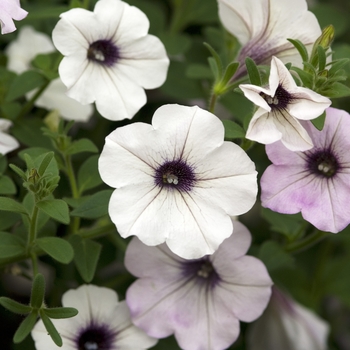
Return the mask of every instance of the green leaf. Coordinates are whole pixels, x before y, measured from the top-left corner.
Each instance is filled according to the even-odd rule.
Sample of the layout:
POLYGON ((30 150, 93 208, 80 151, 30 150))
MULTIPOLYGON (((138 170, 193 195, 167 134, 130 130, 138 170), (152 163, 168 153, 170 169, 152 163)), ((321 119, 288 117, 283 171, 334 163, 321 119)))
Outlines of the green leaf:
POLYGON ((72 235, 69 240, 73 247, 74 251, 74 261, 78 271, 85 282, 90 283, 93 279, 99 258, 102 246, 100 244, 89 239, 83 239, 77 235, 72 235))
POLYGON ((64 197, 63 200, 71 207, 75 209, 76 208, 80 206, 86 201, 90 198, 91 198, 91 195, 86 195, 88 196, 84 196, 77 198, 68 198, 64 197))
POLYGON ((224 120, 222 121, 225 129, 225 139, 230 140, 232 140, 238 138, 245 138, 245 132, 243 128, 238 124, 230 120, 224 120))
POLYGON ((338 82, 331 84, 331 89, 324 91, 322 91, 322 94, 330 98, 337 98, 350 96, 350 88, 343 84, 338 82))
POLYGON ((326 112, 323 112, 323 114, 315 119, 311 120, 312 124, 319 130, 321 131, 323 129, 326 117, 326 112))
POLYGON ((6 97, 6 102, 10 102, 24 95, 28 92, 45 84, 46 80, 42 74, 35 71, 27 71, 16 77, 10 87, 6 97))
POLYGON ((87 139, 79 139, 81 140, 74 141, 67 149, 65 153, 68 155, 71 155, 85 152, 89 152, 94 153, 98 152, 98 149, 91 140, 87 139))
POLYGON ((60 6, 54 5, 50 3, 50 5, 46 5, 45 3, 40 3, 40 7, 36 4, 30 4, 29 1, 26 5, 26 11, 28 11, 28 16, 26 17, 26 21, 37 23, 37 20, 39 20, 51 18, 55 20, 59 18, 60 14, 69 10, 69 6, 60 6))
POLYGON ((60 222, 65 224, 69 224, 70 220, 69 211, 67 203, 62 200, 58 199, 52 199, 50 200, 43 200, 37 203, 38 208, 39 208, 48 215, 52 218, 60 222))
POLYGON ((350 59, 346 58, 341 58, 343 59, 336 60, 332 62, 331 67, 329 70, 329 75, 330 77, 336 74, 337 72, 338 71, 350 62, 350 59))
POLYGON ((60 347, 63 345, 62 339, 60 335, 54 325, 50 319, 45 313, 43 310, 40 310, 40 316, 48 333, 56 345, 60 347))
POLYGON ((207 65, 201 64, 196 64, 198 63, 194 64, 190 64, 187 68, 186 72, 186 76, 192 79, 212 79, 213 77, 213 75, 211 70, 207 65))
POLYGON ((294 268, 294 260, 292 256, 285 252, 281 246, 277 242, 273 241, 265 241, 262 245, 259 252, 258 258, 262 260, 269 272, 283 268, 294 268))
POLYGON ((166 33, 162 32, 164 33, 159 34, 159 38, 163 43, 166 49, 167 53, 171 55, 175 55, 182 54, 188 51, 191 46, 192 43, 190 38, 188 35, 175 33, 166 33))
POLYGON ((259 71, 255 63, 251 58, 247 57, 245 60, 245 62, 247 70, 249 77, 251 85, 262 86, 262 85, 261 77, 259 71))
POLYGON ((77 178, 78 182, 78 186, 80 194, 87 190, 91 189, 100 185, 102 182, 98 169, 98 163, 99 155, 94 155, 89 158, 83 163, 79 169, 77 178))
POLYGON ((2 174, 6 171, 8 163, 7 164, 7 160, 6 156, 0 154, 0 174, 2 174))
POLYGON ((26 317, 22 322, 16 332, 13 339, 14 343, 19 343, 21 342, 29 335, 36 323, 38 315, 38 311, 34 311, 27 315, 26 317))
POLYGON ((237 62, 232 62, 227 66, 222 79, 222 83, 225 87, 227 84, 233 76, 237 70, 239 66, 239 63, 237 62))
POLYGON ((16 187, 15 185, 11 178, 7 176, 1 176, 0 174, 0 194, 4 195, 5 193, 6 195, 15 194, 17 191, 16 187))
POLYGON ((70 243, 63 239, 58 237, 44 237, 36 239, 36 244, 44 251, 54 259, 61 263, 66 264, 70 263, 73 259, 74 253, 73 249, 70 243))
POLYGON ((263 207, 261 211, 262 216, 266 221, 270 223, 271 226, 271 230, 282 234, 286 236, 289 240, 293 241, 296 237, 304 224, 304 220, 302 219, 301 214, 292 214, 294 215, 287 214, 283 214, 277 213, 263 207))
POLYGON ((319 71, 321 71, 325 69, 326 63, 326 56, 325 49, 321 46, 319 45, 317 48, 318 57, 318 61, 319 71))
POLYGON ((1 110, 3 114, 11 119, 15 119, 20 112, 22 108, 20 103, 16 102, 6 102, 1 105, 1 110))
POLYGON ((21 217, 18 213, 0 211, 0 231, 3 230, 7 230, 7 229, 12 227, 16 222, 20 221, 21 217))
POLYGON ((217 68, 218 75, 215 77, 217 80, 221 80, 223 72, 223 67, 222 62, 218 54, 212 46, 207 43, 204 42, 203 44, 210 52, 215 61, 217 68))
POLYGON ((293 45, 298 51, 301 56, 302 60, 303 61, 307 62, 309 59, 308 51, 307 50, 304 44, 299 40, 295 40, 288 38, 287 40, 293 44, 293 45))
POLYGON ((70 307, 59 307, 55 308, 44 308, 43 310, 48 317, 55 319, 61 319, 70 318, 75 316, 78 314, 78 310, 74 308, 70 307))
POLYGON ((299 68, 294 66, 290 69, 298 73, 298 75, 303 83, 304 86, 311 88, 313 84, 313 75, 310 73, 306 72, 299 68))
POLYGON ((52 159, 54 156, 54 152, 49 152, 44 155, 44 156, 39 167, 38 172, 40 176, 43 176, 52 159))
POLYGON ((0 232, 0 259, 7 258, 19 255, 25 253, 25 246, 23 241, 18 237, 13 234, 8 233, 4 232, 0 232))
POLYGON ((42 120, 38 118, 25 118, 18 120, 18 119, 14 121, 14 125, 11 130, 14 137, 18 140, 25 145, 33 147, 42 147, 50 149, 52 148, 51 140, 47 137, 43 137, 42 133, 41 128, 45 126, 42 120))
POLYGON ((17 212, 22 214, 29 215, 29 214, 24 206, 16 201, 10 198, 4 197, 0 197, 0 210, 13 212, 17 212))
POLYGON ((22 304, 16 301, 6 297, 0 297, 0 304, 7 309, 12 312, 18 314, 27 314, 31 312, 32 311, 32 307, 31 306, 22 304))
POLYGON ((30 305, 35 309, 39 309, 42 307, 44 299, 45 293, 45 280, 42 274, 38 273, 35 277, 33 281, 30 300, 30 305))
POLYGON ((27 180, 27 177, 24 171, 15 165, 14 164, 10 164, 9 167, 19 176, 25 181, 27 180))
POLYGON ((110 198, 112 194, 113 190, 103 190, 93 195, 86 201, 81 205, 72 211, 70 215, 91 219, 95 219, 108 214, 108 206, 110 198))

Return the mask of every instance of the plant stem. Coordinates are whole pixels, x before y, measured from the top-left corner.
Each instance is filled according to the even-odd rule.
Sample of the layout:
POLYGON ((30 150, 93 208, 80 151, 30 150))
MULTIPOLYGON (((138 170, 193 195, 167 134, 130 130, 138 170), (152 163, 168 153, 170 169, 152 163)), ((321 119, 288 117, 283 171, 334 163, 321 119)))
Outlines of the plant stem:
POLYGON ((109 225, 99 227, 89 230, 83 230, 76 232, 83 238, 89 238, 89 239, 101 237, 109 234, 110 233, 116 233, 116 228, 114 224, 113 223, 107 224, 109 225))
POLYGON ((208 112, 214 113, 215 109, 215 107, 218 97, 218 95, 217 95, 213 92, 210 98, 208 110, 210 111, 208 112))
MULTIPOLYGON (((66 167, 66 171, 70 184, 72 192, 72 196, 76 199, 80 197, 80 194, 77 185, 77 183, 75 175, 72 164, 71 157, 70 155, 65 155, 64 158, 66 167)), ((71 233, 75 233, 79 230, 80 222, 80 218, 75 216, 71 222, 70 227, 71 233)))
POLYGON ((31 248, 34 242, 35 242, 37 230, 37 225, 36 227, 37 222, 38 212, 39 210, 35 202, 32 215, 30 220, 30 224, 28 240, 28 248, 31 248))
POLYGON ((303 239, 296 242, 290 244, 285 247, 285 251, 291 253, 296 254, 310 248, 311 247, 322 240, 327 236, 330 235, 328 234, 330 233, 317 230, 317 231, 309 235, 303 239))
POLYGON ((24 106, 20 112, 17 117, 17 119, 19 119, 23 117, 32 109, 35 102, 45 90, 51 81, 49 80, 47 80, 43 85, 35 94, 24 106))

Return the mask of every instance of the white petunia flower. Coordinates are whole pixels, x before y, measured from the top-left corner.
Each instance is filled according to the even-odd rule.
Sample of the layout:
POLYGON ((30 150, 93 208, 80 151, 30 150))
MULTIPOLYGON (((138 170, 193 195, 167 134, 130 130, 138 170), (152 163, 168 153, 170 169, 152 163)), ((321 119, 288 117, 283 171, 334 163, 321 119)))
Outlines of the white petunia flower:
POLYGON ((13 32, 16 30, 16 26, 14 24, 13 20, 22 20, 27 16, 28 12, 22 9, 20 5, 20 0, 0 0, 0 18, 1 30, 1 34, 5 34, 13 32))
POLYGON ((123 238, 135 235, 145 244, 153 246, 165 242, 174 253, 184 258, 193 259, 214 253, 223 240, 232 234, 232 223, 230 216, 240 215, 248 211, 254 204, 257 192, 256 173, 254 164, 243 150, 232 142, 224 142, 224 128, 222 122, 214 115, 196 106, 188 107, 177 105, 166 105, 159 108, 153 116, 152 124, 136 123, 119 128, 106 137, 106 143, 99 160, 99 171, 104 182, 116 189, 112 195, 109 205, 109 215, 123 238))
POLYGON ((258 64, 269 64, 272 56, 276 56, 286 63, 290 62, 297 66, 302 67, 301 57, 298 52, 294 47, 286 38, 299 39, 311 53, 312 45, 321 34, 321 29, 314 14, 307 10, 307 4, 305 0, 294 0, 292 4, 289 0, 218 0, 219 12, 219 17, 225 28, 237 38, 242 46, 238 60, 242 65, 236 73, 236 77, 242 76, 245 71, 245 66, 244 62, 246 57, 250 57, 258 64))
POLYGON ((18 148, 19 144, 17 140, 13 137, 12 136, 7 134, 8 129, 12 126, 12 122, 6 119, 0 119, 0 154, 4 155, 18 148))
POLYGON ((165 81, 169 62, 164 46, 158 38, 148 34, 149 22, 145 14, 137 8, 119 0, 99 0, 96 4, 93 12, 78 8, 73 9, 60 15, 60 19, 53 31, 53 40, 56 47, 64 56, 59 68, 60 77, 68 89, 67 95, 84 104, 96 102, 96 106, 101 115, 110 120, 121 120, 125 118, 132 118, 135 114, 146 102, 146 95, 144 89, 153 89, 162 85, 165 81))
POLYGON ((141 350, 150 348, 156 344, 157 340, 146 335, 146 333, 132 324, 129 310, 125 301, 119 302, 118 297, 114 290, 107 288, 90 285, 83 285, 75 290, 70 290, 65 293, 62 298, 62 302, 63 306, 76 308, 79 312, 77 316, 67 319, 51 319, 62 338, 63 346, 59 347, 54 344, 51 338, 48 334, 41 320, 37 323, 31 333, 37 350, 79 350, 83 349, 88 350, 95 350, 99 349, 110 350, 141 350))
MULTIPOLYGON (((5 50, 8 57, 8 61, 7 65, 8 69, 20 74, 31 68, 30 62, 39 54, 46 54, 55 52, 55 48, 50 38, 45 34, 35 31, 31 26, 25 26, 19 30, 18 38, 10 43, 5 50)), ((93 112, 93 105, 84 105, 71 98, 66 95, 66 88, 60 78, 52 80, 41 96, 35 102, 36 106, 51 110, 56 109, 63 118, 69 120, 74 120, 84 122, 90 118, 93 112)), ((31 98, 35 93, 35 91, 28 93, 26 98, 31 98)))
POLYGON ((319 117, 331 103, 329 99, 307 88, 298 87, 290 73, 283 63, 278 58, 273 57, 271 63, 271 68, 269 80, 269 87, 263 88, 263 87, 247 84, 243 84, 239 85, 245 96, 259 107, 253 116, 248 127, 246 138, 256 141, 263 144, 270 144, 279 140, 289 149, 293 151, 304 151, 312 148, 313 144, 310 137, 298 120, 310 120, 319 117))

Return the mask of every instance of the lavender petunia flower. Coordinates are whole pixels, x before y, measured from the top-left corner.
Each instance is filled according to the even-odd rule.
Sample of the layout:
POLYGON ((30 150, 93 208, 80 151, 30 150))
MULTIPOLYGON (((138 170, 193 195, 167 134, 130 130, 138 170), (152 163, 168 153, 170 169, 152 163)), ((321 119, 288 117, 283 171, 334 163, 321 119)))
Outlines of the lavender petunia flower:
POLYGON ((344 229, 350 222, 350 207, 349 203, 350 191, 350 155, 349 151, 350 145, 350 116, 347 112, 329 107, 326 111, 326 120, 323 130, 319 131, 309 122, 305 122, 304 127, 308 132, 314 144, 314 149, 304 152, 292 152, 285 148, 280 142, 266 146, 267 155, 273 164, 268 167, 261 178, 261 187, 262 191, 261 198, 263 206, 280 213, 291 214, 301 212, 304 218, 320 230, 336 233, 344 229))
POLYGON ((144 244, 154 246, 165 242, 172 251, 184 258, 192 259, 213 253, 224 240, 232 234, 232 223, 229 216, 241 215, 251 209, 256 199, 257 189, 255 165, 239 146, 231 142, 224 142, 224 128, 222 122, 214 115, 196 106, 165 105, 159 108, 154 114, 151 125, 144 123, 136 123, 119 128, 106 137, 106 142, 99 160, 99 169, 102 180, 112 187, 116 188, 111 197, 109 205, 109 215, 116 225, 121 236, 125 238, 136 234, 144 244))
POLYGON ((0 0, 0 16, 1 30, 1 34, 5 34, 10 33, 16 30, 13 20, 22 20, 27 16, 28 12, 22 9, 20 5, 20 0, 0 0))
POLYGON ((130 309, 133 322, 152 337, 161 338, 174 334, 180 347, 187 350, 198 350, 202 349, 219 350, 225 349, 237 339, 240 331, 239 321, 250 322, 259 317, 265 308, 270 298, 272 282, 265 267, 261 261, 253 257, 245 255, 251 243, 251 237, 249 231, 239 222, 235 220, 233 235, 224 241, 213 255, 194 260, 185 260, 172 253, 165 244, 155 247, 144 246, 136 237, 131 241, 127 249, 125 259, 125 266, 131 273, 139 278, 127 291, 126 299, 130 309))
POLYGON ((315 313, 301 305, 275 287, 272 287, 272 295, 268 306, 261 317, 251 325, 248 331, 247 348, 249 350, 307 350, 328 350, 327 339, 329 332, 329 325, 319 317, 315 313))
POLYGON ((226 29, 238 39, 242 47, 238 60, 242 64, 237 72, 236 77, 242 76, 246 71, 244 62, 246 57, 250 57, 258 64, 269 64, 272 56, 276 56, 281 59, 284 63, 290 62, 297 66, 302 67, 301 57, 297 51, 287 38, 298 39, 311 51, 313 44, 321 34, 321 30, 315 15, 307 10, 307 4, 305 0, 294 0, 292 5, 289 0, 218 0, 220 19, 226 29))
POLYGON ((130 313, 125 301, 119 302, 118 297, 115 291, 111 289, 92 285, 83 285, 75 290, 70 290, 65 293, 62 298, 62 302, 63 306, 76 308, 79 312, 77 316, 67 319, 51 319, 62 338, 63 346, 59 347, 54 344, 45 327, 41 320, 37 323, 31 333, 37 350, 96 350, 100 349, 107 350, 142 350, 150 348, 156 344, 157 340, 146 335, 143 331, 132 324, 130 317, 130 313))
POLYGON ((246 138, 265 144, 269 144, 281 140, 284 145, 289 149, 293 151, 304 151, 314 147, 308 134, 298 120, 308 120, 316 118, 323 113, 326 108, 330 106, 331 102, 328 98, 321 95, 307 88, 297 86, 293 78, 288 70, 279 58, 273 57, 271 63, 271 69, 269 79, 269 86, 265 88, 249 84, 242 84, 239 86, 246 97, 258 106, 257 110, 250 121, 246 135, 246 138))

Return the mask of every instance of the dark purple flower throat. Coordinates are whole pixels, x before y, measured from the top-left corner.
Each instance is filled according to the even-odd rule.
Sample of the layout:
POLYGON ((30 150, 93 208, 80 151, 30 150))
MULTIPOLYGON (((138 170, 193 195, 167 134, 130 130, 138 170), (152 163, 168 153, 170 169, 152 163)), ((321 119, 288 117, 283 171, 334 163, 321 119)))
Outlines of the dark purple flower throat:
POLYGON ((177 189, 180 191, 191 191, 195 183, 195 175, 192 167, 184 161, 180 159, 181 160, 167 161, 160 166, 156 169, 155 176, 155 184, 161 187, 166 187, 170 189, 177 189))
POLYGON ((118 60, 120 58, 118 49, 112 41, 108 40, 98 40, 98 41, 91 43, 87 53, 87 58, 91 61, 110 67, 114 65, 118 60))
POLYGON ((260 94, 265 100, 271 108, 273 111, 274 109, 281 110, 286 109, 286 108, 291 101, 292 99, 292 95, 281 86, 283 85, 279 85, 277 88, 273 97, 265 94, 261 92, 260 94))
POLYGON ((307 157, 307 162, 308 168, 312 173, 322 177, 330 178, 334 176, 340 168, 340 165, 334 153, 329 149, 318 150, 320 149, 308 152, 307 157))
POLYGON ((92 324, 86 328, 81 331, 76 340, 77 344, 77 348, 80 350, 114 350, 113 343, 115 339, 115 333, 111 332, 107 326, 101 325, 94 325, 92 324))

